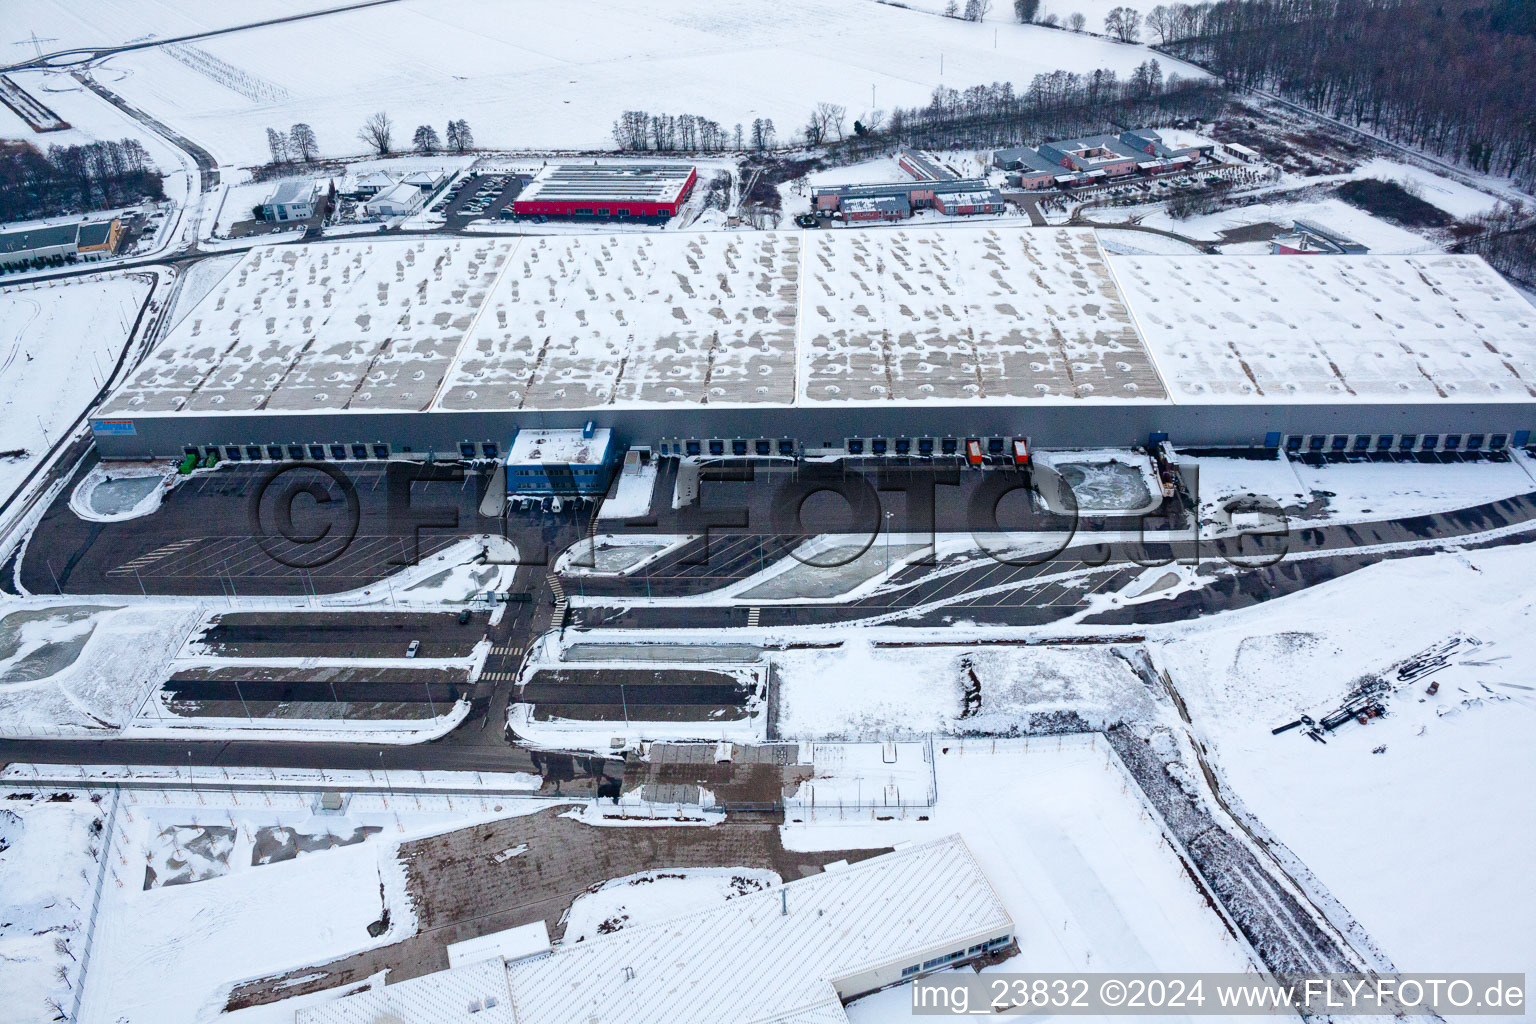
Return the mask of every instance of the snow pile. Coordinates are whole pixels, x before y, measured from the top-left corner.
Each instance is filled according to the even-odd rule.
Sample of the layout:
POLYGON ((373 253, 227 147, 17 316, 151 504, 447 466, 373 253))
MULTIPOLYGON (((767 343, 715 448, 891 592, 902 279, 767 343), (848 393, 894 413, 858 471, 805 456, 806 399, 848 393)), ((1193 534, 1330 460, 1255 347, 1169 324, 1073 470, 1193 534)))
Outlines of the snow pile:
POLYGON ((779 885, 782 879, 774 871, 740 867, 719 867, 648 871, 611 880, 577 897, 567 913, 563 944, 570 944, 630 927, 639 927, 700 910, 709 909, 731 899, 779 885))
POLYGON ((4 1014, 12 1020, 54 1020, 69 1012, 87 938, 85 925, 97 877, 103 813, 99 805, 82 797, 60 801, 42 797, 29 800, 7 800, 0 804, 0 964, 0 1005, 12 1008, 4 1014))
POLYGON ((834 648, 772 652, 780 694, 779 734, 800 739, 910 736, 933 732, 1004 734, 1049 729, 1066 719, 1076 727, 1102 727, 1116 722, 1142 720, 1153 714, 1152 703, 1141 680, 1114 648, 1094 646, 877 647, 866 641, 848 641, 834 648))
POLYGON ((647 515, 651 508, 659 464, 654 458, 648 463, 640 466, 632 473, 625 471, 619 475, 617 487, 612 497, 604 501, 600 508, 599 519, 627 519, 647 515))

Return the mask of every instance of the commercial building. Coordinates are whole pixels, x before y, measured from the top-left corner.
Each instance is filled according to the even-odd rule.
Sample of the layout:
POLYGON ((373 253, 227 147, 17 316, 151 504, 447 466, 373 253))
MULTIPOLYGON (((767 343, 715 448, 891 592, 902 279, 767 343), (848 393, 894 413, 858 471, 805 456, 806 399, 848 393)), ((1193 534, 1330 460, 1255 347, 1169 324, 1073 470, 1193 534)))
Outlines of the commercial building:
POLYGON ((513 202, 512 209, 517 216, 587 218, 625 220, 665 220, 677 215, 697 183, 697 167, 679 164, 594 164, 588 165, 553 164, 545 167, 534 177, 513 202))
POLYGON ((357 176, 356 179, 344 185, 342 191, 351 196, 362 198, 371 197, 394 186, 398 181, 395 177, 382 171, 372 170, 357 176))
POLYGON ((1018 186, 1027 189, 1040 189, 1052 187, 1063 169, 1059 164, 1040 155, 1033 147, 1018 147, 994 151, 993 158, 994 164, 1003 170, 1018 174, 1018 186))
MULTIPOLYGON (((597 428, 589 424, 580 429, 551 429, 527 428, 518 430, 505 462, 506 488, 509 495, 589 495, 605 493, 619 454, 610 429, 597 428)), ((481 456, 471 443, 461 455, 469 459, 481 456)))
POLYGON ((1214 156, 1219 147, 1213 140, 1183 129, 1148 129, 1144 128, 1109 134, 1046 142, 1038 147, 1019 147, 1000 149, 993 152, 993 165, 1018 175, 1020 188, 1041 189, 1057 185, 1070 187, 1138 173, 1155 174, 1185 169, 1214 156))
POLYGON ((91 259, 97 259, 112 255, 116 250, 121 237, 121 222, 115 218, 109 221, 79 224, 76 242, 77 255, 91 259))
POLYGON ((931 156, 902 146, 896 157, 898 165, 915 180, 924 181, 950 181, 958 179, 959 175, 953 173, 931 156))
POLYGON ((948 216, 1003 212, 1006 204, 1002 196, 985 178, 962 179, 929 155, 903 147, 896 154, 897 165, 912 177, 911 181, 869 184, 812 186, 812 212, 825 217, 838 217, 847 222, 903 220, 920 210, 933 209, 948 216))
POLYGON ((1536 422, 1536 309, 1479 257, 1441 254, 1404 256, 1120 255, 1105 253, 1092 229, 988 224, 838 230, 632 233, 356 240, 252 248, 107 399, 92 424, 106 458, 179 457, 188 448, 234 458, 496 457, 522 429, 609 428, 614 444, 679 455, 788 454, 830 450, 866 455, 954 455, 973 437, 1003 452, 1014 437, 1036 449, 1133 445, 1162 434, 1182 445, 1297 446, 1310 450, 1463 450, 1525 445, 1536 422))
POLYGON ((319 188, 318 184, 312 180, 281 182, 262 204, 261 213, 263 221, 282 222, 308 219, 314 215, 316 198, 319 188))
POLYGON ((35 260, 66 259, 81 257, 99 259, 113 254, 121 237, 121 222, 115 218, 108 221, 30 228, 0 233, 0 266, 19 266, 35 260))
POLYGON ((924 179, 907 182, 835 186, 817 186, 812 188, 812 210, 821 216, 840 216, 844 221, 906 219, 915 211, 933 209, 951 216, 972 213, 1001 213, 1005 208, 1003 197, 986 179, 924 179), (946 203, 937 200, 941 192, 949 199, 946 203))
POLYGON ((419 210, 424 203, 427 194, 426 190, 406 181, 401 181, 378 193, 364 203, 364 212, 368 217, 384 218, 409 215, 419 210))
POLYGON ((1013 922, 960 836, 953 835, 730 899, 716 907, 555 947, 551 952, 508 960, 499 957, 297 1009, 296 1024, 437 1024, 447 1021, 481 1024, 588 1024, 592 1022, 641 1021, 674 1024, 847 1024, 843 1004, 862 995, 1009 949, 1015 942, 1013 922))
POLYGON ((1134 173, 1141 157, 1137 150, 1128 145, 1115 135, 1099 135, 1044 143, 1037 149, 1040 155, 1068 170, 1084 173, 1101 172, 1106 176, 1113 177, 1134 173))

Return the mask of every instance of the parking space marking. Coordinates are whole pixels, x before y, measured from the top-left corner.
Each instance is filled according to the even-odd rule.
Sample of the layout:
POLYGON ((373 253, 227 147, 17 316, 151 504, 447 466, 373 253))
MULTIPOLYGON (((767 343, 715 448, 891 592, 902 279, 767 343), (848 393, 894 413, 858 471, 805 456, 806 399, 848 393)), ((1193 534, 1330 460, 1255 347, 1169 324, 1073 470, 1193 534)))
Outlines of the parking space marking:
POLYGON ((127 575, 152 563, 178 553, 189 546, 197 543, 204 538, 186 538, 161 547, 139 556, 113 569, 107 571, 106 575, 127 575))

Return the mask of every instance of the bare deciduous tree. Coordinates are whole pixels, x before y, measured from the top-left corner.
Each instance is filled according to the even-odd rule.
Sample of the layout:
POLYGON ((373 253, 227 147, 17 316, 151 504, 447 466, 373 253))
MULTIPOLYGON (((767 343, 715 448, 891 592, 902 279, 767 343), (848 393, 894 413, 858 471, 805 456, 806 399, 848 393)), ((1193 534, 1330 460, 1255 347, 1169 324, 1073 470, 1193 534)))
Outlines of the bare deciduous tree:
POLYGON ((265 130, 273 164, 281 164, 288 162, 289 146, 288 136, 270 127, 265 130))
MULTIPOLYGON (((1086 17, 1080 12, 1074 12, 1067 18, 1067 26, 1070 31, 1081 33, 1086 28, 1086 17)), ((1054 19, 1054 14, 1049 17, 1054 19)))
POLYGON ((380 111, 370 116, 358 132, 358 138, 381 156, 388 155, 391 146, 393 123, 385 112, 380 111))
POLYGON ((1141 15, 1136 9, 1122 6, 1111 9, 1105 17, 1104 26, 1106 34, 1123 43, 1135 43, 1139 37, 1141 15))
POLYGON ((304 163, 312 163, 318 156, 318 146, 315 132, 309 124, 300 122, 291 126, 288 136, 293 156, 304 163))

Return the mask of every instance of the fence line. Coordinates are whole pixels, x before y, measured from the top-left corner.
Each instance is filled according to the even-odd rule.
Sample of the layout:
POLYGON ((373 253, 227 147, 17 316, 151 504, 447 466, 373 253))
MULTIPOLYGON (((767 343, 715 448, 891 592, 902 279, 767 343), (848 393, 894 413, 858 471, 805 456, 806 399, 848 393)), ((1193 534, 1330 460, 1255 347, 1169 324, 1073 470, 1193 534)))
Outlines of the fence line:
POLYGON ((73 990, 72 1005, 67 1019, 78 1022, 89 967, 105 880, 117 833, 116 823, 120 794, 114 789, 99 859, 98 873, 85 930, 85 941, 81 954, 78 976, 73 990))

